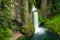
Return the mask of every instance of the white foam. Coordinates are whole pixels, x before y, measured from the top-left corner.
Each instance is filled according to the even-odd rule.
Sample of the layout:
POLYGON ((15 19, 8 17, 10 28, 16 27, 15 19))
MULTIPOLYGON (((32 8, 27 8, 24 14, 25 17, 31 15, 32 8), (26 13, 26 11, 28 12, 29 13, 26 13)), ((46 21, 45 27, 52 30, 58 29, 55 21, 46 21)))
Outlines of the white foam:
POLYGON ((32 9, 34 12, 34 21, 35 31, 35 35, 36 33, 40 34, 45 33, 44 28, 42 28, 38 27, 38 12, 35 10, 37 10, 33 5, 33 9, 32 9))

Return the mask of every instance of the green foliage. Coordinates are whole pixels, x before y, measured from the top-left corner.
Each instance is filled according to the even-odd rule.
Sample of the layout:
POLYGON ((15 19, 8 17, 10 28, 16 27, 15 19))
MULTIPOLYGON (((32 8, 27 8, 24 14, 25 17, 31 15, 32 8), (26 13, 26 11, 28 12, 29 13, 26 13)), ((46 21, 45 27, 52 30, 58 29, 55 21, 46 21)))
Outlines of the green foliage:
POLYGON ((22 30, 23 34, 24 33, 26 37, 30 37, 34 32, 34 28, 33 24, 31 24, 27 25, 29 24, 25 25, 23 29, 22 30))
MULTIPOLYGON (((45 26, 49 29, 53 31, 54 32, 56 32, 59 36, 60 34, 60 0, 54 0, 55 4, 54 3, 54 8, 52 9, 55 15, 56 16, 54 16, 50 18, 48 19, 50 20, 46 20, 45 26)), ((51 9, 50 7, 48 10, 51 9)), ((50 1, 51 0, 49 0, 49 1, 50 1)))
POLYGON ((9 39, 13 36, 10 35, 12 35, 12 31, 8 28, 4 29, 1 27, 0 28, 0 40, 9 40, 7 39, 11 40, 9 39))
POLYGON ((33 5, 35 2, 35 0, 29 0, 29 10, 31 13, 33 5))
POLYGON ((26 39, 34 34, 34 29, 35 31, 33 24, 28 23, 30 24, 24 25, 24 26, 22 30, 21 30, 24 35, 17 39, 18 40, 26 40, 26 39))
POLYGON ((10 39, 12 36, 12 31, 11 30, 13 26, 12 19, 11 10, 11 6, 9 5, 11 5, 9 1, 10 0, 0 0, 0 7, 1 5, 0 9, 1 7, 0 12, 0 40, 10 40, 10 39), (3 4, 3 5, 2 6, 2 4, 3 4), (2 9, 2 10, 1 11, 1 9, 2 9))
POLYGON ((27 15, 26 6, 26 0, 22 0, 21 4, 20 8, 21 6, 20 11, 20 13, 22 17, 22 21, 25 22, 26 20, 27 15))
POLYGON ((45 26, 51 30, 55 32, 59 35, 60 35, 60 15, 58 15, 53 17, 45 23, 45 26))
POLYGON ((40 9, 38 12, 38 19, 39 23, 41 23, 45 21, 42 16, 40 9))
POLYGON ((22 30, 21 28, 22 34, 25 34, 16 40, 25 40, 29 37, 33 35, 35 30, 32 22, 30 21, 26 26, 25 24, 22 30))
POLYGON ((8 0, 4 0, 3 2, 5 6, 6 5, 8 6, 4 9, 3 7, 3 10, 0 10, 2 12, 0 18, 0 24, 2 24, 2 27, 6 28, 6 27, 10 28, 8 27, 12 27, 13 24, 12 21, 11 9, 10 7, 12 7, 7 5, 9 4, 10 5, 8 0), (6 3, 6 4, 5 5, 5 3, 6 3))
POLYGON ((55 0, 55 4, 56 8, 55 12, 58 13, 60 13, 60 0, 55 0))
MULTIPOLYGON (((26 37, 30 37, 34 32, 35 31, 34 24, 33 18, 34 20, 33 16, 31 16, 32 18, 28 21, 26 25, 24 25, 24 26, 22 30, 22 31, 25 35, 26 37)), ((32 15, 33 15, 33 14, 32 13, 32 15)))

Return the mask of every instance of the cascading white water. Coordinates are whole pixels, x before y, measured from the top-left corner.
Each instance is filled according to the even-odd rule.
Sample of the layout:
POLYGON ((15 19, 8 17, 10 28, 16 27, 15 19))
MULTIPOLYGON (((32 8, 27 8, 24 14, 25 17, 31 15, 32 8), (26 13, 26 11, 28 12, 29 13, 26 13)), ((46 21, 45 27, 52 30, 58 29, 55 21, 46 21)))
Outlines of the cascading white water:
POLYGON ((38 13, 36 8, 35 7, 34 5, 32 10, 34 13, 34 21, 35 33, 36 35, 36 33, 41 34, 45 32, 44 29, 44 28, 39 27, 38 24, 38 13))
POLYGON ((43 27, 39 27, 38 24, 39 24, 38 21, 38 14, 37 10, 33 5, 33 10, 32 10, 34 13, 34 23, 35 31, 34 35, 30 38, 27 39, 30 40, 60 40, 57 36, 55 37, 56 36, 47 29, 43 27))

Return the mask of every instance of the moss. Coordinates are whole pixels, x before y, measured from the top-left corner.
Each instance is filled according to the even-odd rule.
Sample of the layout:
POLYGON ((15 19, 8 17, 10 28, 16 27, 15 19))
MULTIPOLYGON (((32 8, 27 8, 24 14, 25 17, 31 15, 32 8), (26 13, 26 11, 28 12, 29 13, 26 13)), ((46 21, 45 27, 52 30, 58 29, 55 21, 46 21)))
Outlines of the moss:
POLYGON ((60 15, 57 15, 53 17, 45 23, 45 26, 51 30, 59 35, 60 35, 60 15))
POLYGON ((32 25, 25 25, 23 29, 22 28, 22 32, 26 35, 24 36, 29 37, 32 35, 33 35, 34 31, 34 26, 32 25))
POLYGON ((23 29, 21 29, 23 35, 19 38, 16 40, 25 40, 33 35, 35 30, 33 24, 31 23, 26 24, 28 25, 24 25, 23 29))
POLYGON ((29 1, 25 0, 22 0, 21 2, 20 9, 20 14, 22 18, 22 23, 23 21, 26 25, 27 21, 27 20, 29 12, 28 7, 27 9, 28 4, 25 3, 29 1))
POLYGON ((3 8, 1 9, 3 10, 0 9, 0 11, 3 11, 1 12, 0 19, 0 40, 10 40, 10 39, 12 36, 12 30, 9 28, 12 28, 13 25, 12 20, 11 10, 11 6, 9 5, 11 5, 9 0, 3 0, 0 2, 1 6, 0 4, 1 7, 0 8, 3 8), (2 6, 2 4, 3 4, 3 5, 2 6))
POLYGON ((8 40, 9 39, 10 40, 12 36, 12 31, 8 28, 5 29, 1 28, 0 29, 0 40, 8 40))

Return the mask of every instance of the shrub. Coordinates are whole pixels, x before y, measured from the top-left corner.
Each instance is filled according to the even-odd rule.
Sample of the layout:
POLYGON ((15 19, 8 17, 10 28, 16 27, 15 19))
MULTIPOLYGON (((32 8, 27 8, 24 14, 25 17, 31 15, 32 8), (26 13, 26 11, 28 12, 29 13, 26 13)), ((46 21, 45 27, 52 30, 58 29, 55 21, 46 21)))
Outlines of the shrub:
POLYGON ((48 20, 45 24, 45 26, 55 32, 59 35, 60 35, 60 15, 55 15, 57 16, 52 17, 52 19, 48 20))

